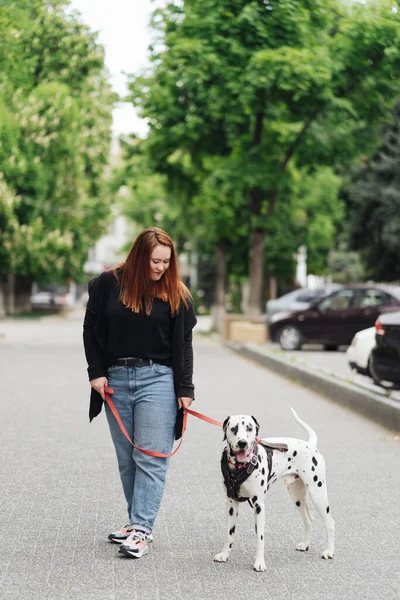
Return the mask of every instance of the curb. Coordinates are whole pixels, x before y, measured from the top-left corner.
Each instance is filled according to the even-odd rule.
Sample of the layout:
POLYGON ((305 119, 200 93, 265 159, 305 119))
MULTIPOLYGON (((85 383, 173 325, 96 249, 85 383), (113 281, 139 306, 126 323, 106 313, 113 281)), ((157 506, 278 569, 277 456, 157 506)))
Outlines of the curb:
POLYGON ((342 380, 329 377, 321 373, 315 373, 299 365, 296 365, 276 356, 272 353, 264 350, 261 352, 249 344, 238 344, 227 341, 223 344, 231 350, 262 365, 278 374, 297 381, 316 392, 367 417, 385 427, 396 432, 400 432, 400 403, 387 397, 382 397, 368 390, 364 390, 355 385, 342 380))

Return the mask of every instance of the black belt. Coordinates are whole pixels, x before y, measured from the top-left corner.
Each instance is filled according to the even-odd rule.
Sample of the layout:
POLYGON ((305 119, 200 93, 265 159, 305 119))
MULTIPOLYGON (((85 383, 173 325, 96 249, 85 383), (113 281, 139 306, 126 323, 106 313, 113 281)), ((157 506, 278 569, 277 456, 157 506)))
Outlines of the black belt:
POLYGON ((151 359, 145 358, 139 358, 132 357, 128 358, 120 358, 111 360, 111 365, 119 366, 132 367, 141 367, 148 366, 152 365, 155 361, 151 359))

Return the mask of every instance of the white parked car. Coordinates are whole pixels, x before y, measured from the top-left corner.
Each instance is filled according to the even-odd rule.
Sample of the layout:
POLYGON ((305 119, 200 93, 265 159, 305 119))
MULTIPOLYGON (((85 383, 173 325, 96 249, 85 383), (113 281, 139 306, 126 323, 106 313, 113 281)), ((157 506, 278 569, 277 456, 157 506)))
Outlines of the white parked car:
POLYGON ((350 345, 347 350, 346 353, 347 358, 350 368, 361 374, 371 376, 370 369, 370 362, 371 352, 375 345, 375 337, 376 331, 374 326, 360 331, 355 334, 350 345))

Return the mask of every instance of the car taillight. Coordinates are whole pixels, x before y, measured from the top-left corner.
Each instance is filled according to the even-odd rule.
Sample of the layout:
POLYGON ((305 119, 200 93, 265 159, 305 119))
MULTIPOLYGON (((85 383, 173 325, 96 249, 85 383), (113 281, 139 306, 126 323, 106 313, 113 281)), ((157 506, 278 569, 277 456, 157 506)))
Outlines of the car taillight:
POLYGON ((385 331, 384 328, 381 323, 380 323, 378 319, 375 324, 376 335, 385 335, 385 331))

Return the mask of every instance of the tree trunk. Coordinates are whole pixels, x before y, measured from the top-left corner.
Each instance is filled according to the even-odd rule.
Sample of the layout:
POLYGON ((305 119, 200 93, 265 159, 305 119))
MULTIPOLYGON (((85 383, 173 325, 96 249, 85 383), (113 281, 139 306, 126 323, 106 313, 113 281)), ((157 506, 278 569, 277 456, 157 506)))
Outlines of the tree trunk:
POLYGON ((5 287, 5 310, 6 314, 15 315, 15 274, 9 273, 7 277, 7 281, 5 287))
POLYGON ((4 319, 6 315, 5 307, 5 303, 4 284, 3 282, 0 278, 0 319, 4 319))
POLYGON ((32 283, 30 279, 25 277, 16 276, 15 281, 15 313, 30 312, 31 310, 31 304, 30 299, 32 287, 32 283))
POLYGON ((269 282, 268 299, 276 299, 277 297, 277 278, 275 277, 270 277, 269 282))
MULTIPOLYGON (((263 189, 256 187, 250 191, 250 205, 251 227, 250 238, 249 261, 249 273, 250 277, 249 286, 248 316, 256 316, 260 314, 260 310, 262 290, 265 237, 265 230, 261 221, 262 217, 263 189)), ((252 143, 254 147, 260 146, 262 139, 264 111, 260 109, 256 115, 255 124, 252 143)))
POLYGON ((264 259, 265 241, 265 231, 260 228, 255 228, 251 231, 250 238, 250 249, 249 253, 250 265, 249 272, 250 270, 249 295, 248 312, 249 316, 258 316, 260 313, 261 298, 262 294, 263 272, 264 259))
POLYGON ((227 277, 226 254, 226 240, 222 237, 218 243, 216 252, 217 258, 217 269, 215 303, 212 312, 212 328, 217 331, 222 332, 225 314, 225 301, 227 277))

